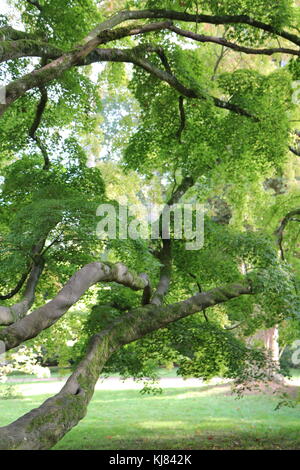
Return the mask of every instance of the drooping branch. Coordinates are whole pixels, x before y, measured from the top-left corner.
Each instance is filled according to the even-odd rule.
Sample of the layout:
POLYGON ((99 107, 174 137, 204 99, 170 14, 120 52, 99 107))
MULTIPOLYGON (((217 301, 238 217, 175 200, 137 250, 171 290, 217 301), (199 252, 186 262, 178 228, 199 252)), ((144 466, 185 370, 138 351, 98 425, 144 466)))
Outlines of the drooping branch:
POLYGON ((47 150, 45 146, 41 140, 36 134, 36 132, 41 122, 42 117, 48 101, 48 96, 46 88, 43 85, 40 89, 41 97, 37 107, 35 118, 33 123, 29 131, 29 136, 34 140, 41 151, 44 159, 44 165, 43 169, 47 171, 50 167, 50 161, 47 150))
POLYGON ((35 134, 40 124, 42 117, 44 111, 48 100, 47 91, 44 87, 41 87, 40 90, 41 94, 41 98, 38 104, 36 113, 34 121, 29 131, 29 136, 33 139, 35 139, 35 134))
POLYGON ((294 220, 295 216, 299 216, 300 214, 300 209, 295 209, 287 214, 282 220, 278 228, 276 229, 275 234, 277 238, 277 242, 280 250, 281 258, 283 261, 285 258, 283 246, 283 237, 285 229, 289 222, 294 220))
POLYGON ((35 297, 35 290, 41 275, 43 271, 44 266, 44 262, 42 258, 40 258, 38 263, 34 264, 32 268, 26 284, 25 292, 21 301, 13 305, 8 307, 0 306, 0 326, 11 325, 24 317, 33 304, 35 297))
POLYGON ((162 70, 145 58, 140 55, 140 47, 130 49, 95 49, 92 54, 86 56, 85 61, 79 65, 87 65, 92 63, 101 61, 122 62, 132 63, 142 68, 149 73, 168 84, 182 95, 188 98, 204 100, 212 100, 215 106, 224 109, 228 110, 236 114, 250 118, 254 121, 258 122, 258 118, 250 113, 246 110, 233 103, 227 102, 215 97, 202 93, 198 90, 188 88, 184 85, 172 74, 164 70, 162 70))
POLYGON ((162 47, 158 46, 156 46, 148 45, 146 49, 147 50, 151 52, 155 52, 158 56, 160 58, 161 62, 165 69, 168 73, 172 73, 171 67, 169 63, 168 59, 162 47))
POLYGON ((17 284, 15 288, 11 290, 8 294, 2 295, 0 295, 0 300, 6 300, 10 299, 16 295, 22 288, 25 282, 28 277, 31 270, 31 266, 21 277, 17 284))
POLYGON ((41 262, 43 263, 42 259, 45 253, 44 247, 46 238, 41 238, 38 243, 32 246, 31 252, 27 253, 32 262, 27 263, 27 269, 21 277, 17 284, 15 288, 7 294, 3 295, 0 295, 0 300, 6 300, 10 299, 20 292, 25 282, 35 266, 36 266, 41 262))
POLYGON ((193 186, 194 180, 192 177, 186 176, 182 181, 175 191, 173 191, 159 218, 159 222, 162 246, 160 250, 155 255, 161 264, 160 273, 160 278, 156 289, 149 303, 159 306, 162 305, 164 298, 168 292, 171 280, 172 270, 172 241, 170 237, 170 233, 165 234, 163 230, 162 223, 163 217, 165 212, 170 210, 173 205, 179 201, 189 188, 193 186))
POLYGON ((180 125, 178 130, 177 133, 177 137, 179 141, 180 144, 181 142, 181 135, 185 128, 186 118, 184 106, 184 99, 181 95, 178 100, 179 108, 180 121, 180 125))
MULTIPOLYGON (((199 292, 202 292, 203 290, 201 285, 199 281, 198 280, 197 276, 193 273, 189 272, 188 274, 196 281, 196 284, 199 292)), ((206 313, 206 309, 203 309, 203 315, 207 323, 208 321, 209 323, 209 320, 206 313)))
MULTIPOLYGON (((144 44, 144 43, 135 47, 134 50, 135 51, 139 53, 144 55, 145 52, 155 53, 159 58, 164 68, 168 73, 172 73, 171 67, 168 60, 163 48, 160 46, 155 45, 150 43, 148 44, 144 44)), ((86 59, 89 60, 89 57, 86 59)))
POLYGON ((227 49, 223 46, 221 46, 221 49, 219 54, 218 55, 215 65, 214 64, 213 74, 211 78, 212 82, 213 81, 216 79, 217 72, 220 65, 226 53, 227 49))
POLYGON ((181 36, 203 43, 214 43, 231 49, 240 52, 247 54, 260 55, 272 55, 276 53, 283 53, 291 55, 295 55, 300 56, 300 50, 293 49, 287 48, 264 48, 258 49, 242 46, 232 42, 228 41, 222 37, 218 37, 202 35, 195 33, 191 31, 184 30, 172 25, 168 29, 181 36))
POLYGON ((0 428, 0 450, 38 450, 49 449, 55 444, 73 427, 85 416, 88 404, 92 397, 95 385, 102 369, 110 355, 124 345, 134 341, 173 322, 215 305, 243 295, 252 293, 251 288, 247 283, 243 284, 233 284, 198 294, 184 301, 165 306, 148 305, 134 310, 124 315, 102 331, 92 337, 87 353, 59 393, 45 401, 42 405, 26 414, 11 424, 0 428))
POLYGON ((0 331, 0 339, 6 344, 6 350, 12 349, 27 340, 37 336, 42 331, 48 328, 52 325, 68 311, 89 288, 99 282, 116 282, 136 290, 144 289, 148 284, 148 278, 144 275, 139 276, 129 271, 127 267, 120 263, 114 265, 110 265, 99 262, 95 262, 86 265, 72 276, 67 283, 56 296, 56 297, 49 302, 15 323, 0 331))

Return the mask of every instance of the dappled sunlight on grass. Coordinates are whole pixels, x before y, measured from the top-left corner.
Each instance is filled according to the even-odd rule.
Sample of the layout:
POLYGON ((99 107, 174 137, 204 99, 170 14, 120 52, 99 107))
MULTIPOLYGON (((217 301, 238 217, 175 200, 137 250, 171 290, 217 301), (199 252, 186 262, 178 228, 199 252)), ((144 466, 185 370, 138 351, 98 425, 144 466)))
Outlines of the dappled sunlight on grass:
POLYGON ((217 395, 219 394, 224 395, 224 393, 230 393, 231 389, 229 385, 224 385, 220 386, 215 386, 217 387, 210 386, 204 387, 199 390, 178 394, 176 397, 176 399, 200 398, 207 396, 217 395))
MULTIPOLYGON (((300 449, 300 406, 293 409, 285 408, 274 411, 278 399, 265 395, 252 395, 239 399, 229 394, 230 384, 213 386, 207 385, 197 387, 166 388, 161 396, 141 395, 137 389, 97 390, 89 406, 87 416, 56 445, 57 449, 226 449, 300 449)), ((45 399, 53 394, 53 386, 61 387, 63 382, 50 382, 52 383, 20 384, 16 388, 23 391, 26 395, 18 399, 0 400, 0 425, 5 425, 41 404, 45 399)))
POLYGON ((139 422, 139 427, 146 429, 153 429, 168 428, 166 429, 183 428, 188 426, 182 421, 172 421, 174 420, 165 421, 159 420, 161 421, 148 421, 140 423, 139 422))

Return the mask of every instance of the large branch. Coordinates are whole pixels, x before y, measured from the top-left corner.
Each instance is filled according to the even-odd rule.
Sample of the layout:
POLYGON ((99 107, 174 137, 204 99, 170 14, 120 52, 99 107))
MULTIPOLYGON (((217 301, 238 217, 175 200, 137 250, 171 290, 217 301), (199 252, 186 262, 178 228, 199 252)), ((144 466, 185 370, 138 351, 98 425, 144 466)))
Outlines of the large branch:
POLYGON ((35 40, 36 38, 34 34, 27 33, 23 31, 17 30, 13 28, 10 26, 4 26, 0 28, 0 41, 16 40, 29 39, 35 40))
MULTIPOLYGON (((50 59, 56 59, 64 55, 64 51, 61 49, 48 43, 32 38, 28 39, 21 37, 21 39, 13 40, 3 40, 0 45, 0 62, 25 57, 41 57, 45 60, 50 59)), ((110 31, 106 30, 101 33, 92 41, 96 48, 98 45, 103 44, 130 36, 145 34, 163 29, 168 29, 172 24, 171 20, 163 22, 132 26, 124 28, 120 28, 110 31)), ((12 29, 12 35, 17 37, 22 33, 12 29)), ((5 37, 5 32, 3 32, 3 37, 5 37)))
POLYGON ((171 26, 167 28, 179 35, 203 43, 214 43, 231 49, 240 52, 248 54, 261 55, 272 55, 276 53, 281 53, 300 56, 300 50, 293 49, 287 48, 264 48, 258 49, 242 46, 232 42, 228 41, 222 37, 218 37, 202 35, 189 31, 181 29, 175 26, 171 26))
POLYGON ((127 10, 120 12, 99 25, 88 35, 86 39, 90 40, 106 29, 110 29, 128 20, 151 19, 167 19, 199 24, 204 23, 216 25, 225 25, 244 24, 286 39, 299 46, 300 44, 300 37, 271 25, 254 19, 246 15, 216 15, 194 14, 169 10, 153 9, 139 11, 135 10, 129 11, 127 10))
MULTIPOLYGON (((197 40, 204 40, 202 36, 175 27, 168 21, 161 23, 148 24, 132 27, 111 29, 127 20, 148 19, 156 19, 175 20, 199 23, 220 24, 245 24, 287 39, 295 44, 300 46, 300 37, 278 29, 272 26, 253 19, 246 15, 229 15, 217 16, 193 14, 168 10, 144 10, 142 11, 123 11, 97 26, 83 41, 75 50, 62 55, 49 64, 28 74, 6 86, 6 103, 0 105, 0 116, 9 105, 30 89, 45 85, 62 74, 67 69, 84 62, 85 58, 100 45, 127 36, 141 34, 165 28, 171 29, 178 34, 187 36, 197 40)), ((161 71, 152 64, 140 58, 138 64, 146 70, 167 82, 181 93, 183 87, 169 71, 161 71)), ((8 27, 1 29, 3 39, 11 38, 17 39, 16 43, 25 38, 31 36, 8 27)), ((230 103, 225 103, 217 98, 213 98, 215 105, 249 117, 249 113, 230 103)), ((228 47, 243 49, 243 52, 249 52, 249 48, 245 48, 226 41, 228 47)), ((184 88, 183 96, 195 97, 195 91, 184 88)), ((21 49, 30 46, 23 41, 23 45, 16 53, 15 57, 20 57, 21 49)), ((41 47, 36 43, 29 47, 37 49, 36 53, 41 54, 41 47)), ((11 50, 12 45, 7 44, 7 48, 11 51, 3 54, 10 57, 14 56, 11 50)), ((284 49, 290 53, 298 55, 296 50, 284 49)), ((222 38, 214 38, 214 42, 218 41, 224 45, 222 38)), ((49 52, 45 45, 45 52, 43 56, 45 58, 49 52)), ((59 52, 53 51, 54 56, 59 52)))
POLYGON ((5 344, 7 350, 14 348, 23 342, 36 336, 42 331, 50 327, 70 309, 89 288, 99 282, 116 282, 136 290, 144 289, 148 284, 147 276, 143 275, 139 275, 129 272, 128 268, 120 263, 111 266, 100 262, 95 262, 86 265, 72 276, 67 283, 56 296, 56 297, 49 302, 15 323, 0 331, 0 338, 5 344))
POLYGON ((19 450, 38 450, 49 449, 55 444, 73 427, 85 416, 88 404, 92 397, 95 385, 102 369, 110 355, 124 345, 141 338, 147 334, 166 326, 171 323, 205 309, 245 294, 251 294, 251 287, 247 284, 233 284, 197 294, 187 300, 170 305, 164 306, 147 305, 134 310, 119 319, 92 338, 86 355, 59 393, 45 401, 40 407, 29 412, 11 424, 0 429, 0 450, 14 449, 19 450))
POLYGON ((97 49, 99 45, 129 36, 143 34, 163 29, 175 29, 169 21, 166 22, 149 24, 123 28, 112 30, 102 29, 98 31, 96 36, 91 35, 86 38, 84 44, 73 51, 64 54, 43 67, 32 72, 12 82, 6 86, 6 92, 5 103, 0 105, 0 115, 17 99, 30 89, 37 87, 41 88, 59 76, 65 71, 75 65, 86 65, 98 61, 107 61, 130 62, 141 67, 149 73, 166 82, 180 93, 180 94, 189 98, 208 99, 212 99, 215 106, 222 108, 243 116, 249 117, 257 121, 256 117, 252 115, 246 110, 232 103, 224 101, 218 98, 206 95, 196 90, 190 89, 184 85, 172 74, 162 50, 160 48, 160 55, 166 68, 162 70, 140 55, 144 48, 138 47, 130 50, 118 49, 97 49))
MULTIPOLYGON (((143 34, 162 29, 167 29, 181 36, 203 43, 214 43, 242 53, 258 55, 272 55, 278 53, 300 56, 300 50, 283 47, 275 48, 263 48, 259 49, 242 46, 220 37, 201 35, 188 30, 184 30, 177 27, 170 21, 165 22, 149 24, 137 26, 132 28, 128 27, 109 31, 105 30, 98 33, 98 37, 102 38, 102 44, 129 36, 143 34)), ((45 59, 55 59, 63 55, 64 51, 57 47, 29 36, 30 38, 23 37, 26 33, 9 28, 3 29, 3 39, 5 36, 5 31, 7 31, 8 39, 16 39, 14 40, 2 40, 0 50, 0 62, 25 57, 42 57, 45 59)), ((1 28, 0 30, 0 38, 1 36, 1 28)))
POLYGON ((194 99, 207 100, 211 99, 215 106, 224 109, 228 110, 236 114, 250 118, 258 123, 258 118, 246 110, 233 103, 227 102, 210 95, 202 94, 199 90, 195 90, 187 87, 178 80, 174 75, 167 71, 159 68, 141 55, 143 48, 141 47, 137 47, 132 49, 107 49, 103 48, 94 50, 92 53, 85 57, 84 62, 78 65, 88 65, 95 62, 107 61, 116 62, 123 62, 132 63, 142 68, 149 73, 168 84, 182 95, 194 99))
POLYGON ((8 84, 5 88, 5 103, 0 105, 0 115, 2 115, 9 106, 16 100, 23 95, 29 90, 36 87, 42 87, 49 83, 53 80, 58 78, 67 70, 76 65, 84 63, 84 59, 100 45, 115 40, 123 38, 127 36, 143 34, 166 28, 170 25, 170 21, 139 26, 134 26, 125 28, 121 28, 111 31, 106 30, 92 39, 84 42, 82 45, 78 46, 72 51, 64 53, 51 62, 38 69, 8 84))
POLYGON ((30 39, 20 39, 12 41, 10 40, 2 41, 0 44, 0 63, 8 60, 21 58, 24 57, 42 57, 45 59, 54 59, 60 57, 64 52, 64 51, 52 45, 38 40, 30 39))

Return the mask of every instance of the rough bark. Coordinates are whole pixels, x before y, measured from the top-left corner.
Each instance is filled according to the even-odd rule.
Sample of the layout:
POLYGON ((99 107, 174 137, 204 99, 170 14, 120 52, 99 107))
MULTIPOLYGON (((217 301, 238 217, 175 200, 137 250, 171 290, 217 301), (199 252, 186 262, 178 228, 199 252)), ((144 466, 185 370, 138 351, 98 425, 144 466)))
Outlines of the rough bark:
POLYGON ((0 29, 0 39, 1 41, 12 40, 16 40, 29 39, 34 40, 38 39, 35 36, 35 35, 18 30, 15 29, 10 26, 5 26, 1 28, 0 29))
POLYGON ((42 57, 45 59, 51 59, 59 57, 64 53, 61 49, 47 43, 32 39, 20 39, 13 41, 9 40, 5 41, 1 41, 0 46, 0 63, 8 60, 21 58, 24 57, 42 57))
MULTIPOLYGON (((27 91, 33 88, 44 86, 53 80, 60 77, 65 71, 76 65, 83 63, 85 58, 100 45, 115 40, 128 36, 148 33, 154 31, 166 28, 170 22, 165 22, 124 28, 121 28, 111 31, 106 30, 87 41, 73 50, 65 53, 56 59, 40 68, 10 83, 6 87, 6 92, 5 103, 0 105, 0 114, 1 116, 10 105, 27 91)), ((11 45, 10 52, 12 54, 13 49, 11 45)))
POLYGON ((296 35, 280 29, 276 27, 254 19, 247 15, 215 15, 193 14, 171 10, 155 9, 151 9, 147 10, 130 10, 132 11, 125 10, 118 13, 104 22, 98 25, 86 38, 90 39, 96 36, 103 30, 112 28, 128 20, 151 19, 167 19, 199 24, 204 23, 216 25, 241 24, 244 24, 278 36, 288 40, 296 45, 300 45, 300 38, 296 35))
POLYGON ((143 289, 149 284, 146 275, 139 276, 130 272, 127 267, 120 263, 114 265, 110 265, 99 262, 94 262, 85 266, 73 275, 67 283, 55 297, 51 301, 4 329, 0 331, 0 338, 5 344, 6 350, 12 349, 27 340, 37 336, 40 332, 54 324, 58 319, 68 311, 89 288, 99 282, 115 282, 129 287, 135 290, 143 289))
POLYGON ((138 339, 177 320, 217 304, 242 295, 251 293, 251 287, 247 284, 231 284, 231 285, 210 290, 196 295, 184 301, 162 307, 163 306, 148 305, 134 310, 117 320, 106 329, 93 336, 85 357, 59 393, 45 401, 40 407, 29 412, 11 424, 0 428, 0 450, 38 450, 49 449, 54 445, 85 416, 88 404, 92 397, 96 382, 105 363, 111 354, 122 346, 138 339))

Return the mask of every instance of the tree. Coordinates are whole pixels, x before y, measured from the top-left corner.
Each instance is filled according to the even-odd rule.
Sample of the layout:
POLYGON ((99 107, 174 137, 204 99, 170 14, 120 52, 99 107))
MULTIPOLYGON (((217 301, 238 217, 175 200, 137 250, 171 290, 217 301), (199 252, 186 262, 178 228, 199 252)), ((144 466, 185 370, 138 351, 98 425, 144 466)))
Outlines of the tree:
MULTIPOLYGON (((179 361, 181 374, 209 377, 218 371, 242 381, 253 373, 256 378, 265 359, 262 352, 245 346, 243 338, 261 328, 269 328, 291 317, 296 318, 298 310, 296 247, 288 264, 278 252, 287 223, 284 218, 275 238, 273 232, 283 214, 267 195, 262 182, 284 173, 298 152, 291 124, 298 117, 292 84, 299 76, 299 13, 292 1, 280 0, 274 6, 264 0, 189 1, 101 2, 59 0, 21 1, 12 3, 25 30, 14 29, 5 15, 1 17, 1 58, 4 83, 1 112, 1 263, 2 305, 0 309, 0 338, 7 352, 26 342, 37 340, 57 326, 71 307, 84 295, 88 311, 81 338, 74 350, 74 371, 60 392, 10 425, 0 428, 0 449, 48 449, 84 417, 100 372, 107 363, 138 374, 151 367, 145 359, 164 354, 179 361), (166 207, 187 201, 212 201, 205 220, 205 242, 202 250, 185 250, 185 240, 177 240, 171 225, 171 237, 154 240, 98 240, 95 228, 95 215, 99 203, 117 204, 106 190, 100 167, 87 165, 88 154, 99 149, 117 151, 118 172, 133 171, 143 190, 138 195, 143 202, 151 194, 166 207), (274 54, 280 54, 287 64, 279 68, 270 62, 268 73, 261 73, 261 63, 274 54), (122 112, 120 121, 110 120, 112 95, 122 112), (91 63, 108 64, 101 68, 97 79, 92 77, 91 63), (109 261, 103 258, 103 250, 109 250, 109 261), (111 290, 103 291, 103 282, 111 286, 111 290), (99 126, 102 118, 104 130, 101 136, 99 126)), ((280 209, 289 212, 288 219, 298 196, 296 187, 291 196, 284 196, 280 209)))

